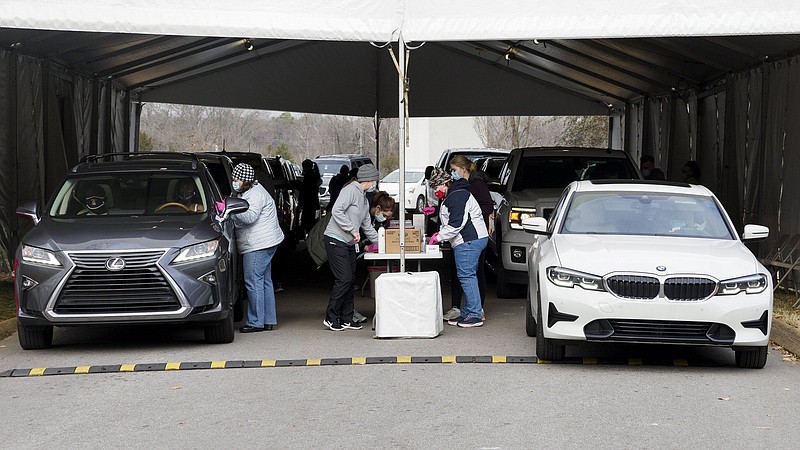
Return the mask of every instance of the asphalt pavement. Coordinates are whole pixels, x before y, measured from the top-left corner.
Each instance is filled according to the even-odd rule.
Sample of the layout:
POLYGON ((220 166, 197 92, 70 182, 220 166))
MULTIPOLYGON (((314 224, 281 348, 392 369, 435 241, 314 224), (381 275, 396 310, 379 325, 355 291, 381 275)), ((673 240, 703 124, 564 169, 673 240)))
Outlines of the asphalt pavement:
MULTIPOLYGON (((596 344, 568 348, 567 364, 536 364, 534 340, 524 334, 524 299, 496 299, 490 282, 484 327, 469 329, 446 326, 443 334, 433 339, 375 339, 371 327, 334 333, 321 325, 332 280, 327 266, 317 270, 301 251, 282 263, 278 274, 287 291, 278 295, 278 325, 273 332, 238 334, 233 344, 205 345, 201 329, 166 326, 56 329, 53 349, 23 352, 14 334, 0 342, 0 372, 10 376, 0 377, 0 415, 8 430, 0 441, 0 448, 66 447, 203 448, 229 446, 248 448, 378 448, 533 448, 707 447, 714 448, 796 448, 794 433, 800 420, 800 366, 773 349, 764 370, 736 369, 732 350, 675 346, 616 346, 596 344), (86 373, 92 368, 107 368, 110 373, 86 373)), ((423 262, 423 270, 437 270, 443 280, 445 310, 449 308, 449 269, 445 263, 423 262)), ((370 318, 374 312, 374 300, 356 293, 356 307, 370 318)))

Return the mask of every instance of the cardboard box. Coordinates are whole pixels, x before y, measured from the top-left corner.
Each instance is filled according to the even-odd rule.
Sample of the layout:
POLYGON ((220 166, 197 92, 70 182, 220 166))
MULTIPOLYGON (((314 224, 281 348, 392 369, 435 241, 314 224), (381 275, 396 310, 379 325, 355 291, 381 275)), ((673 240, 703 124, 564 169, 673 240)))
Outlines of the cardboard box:
MULTIPOLYGON (((410 229, 405 229, 405 253, 420 253, 421 235, 420 230, 410 229)), ((386 253, 393 254, 399 254, 400 252, 399 242, 400 238, 399 229, 386 229, 385 233, 386 239, 386 253)))

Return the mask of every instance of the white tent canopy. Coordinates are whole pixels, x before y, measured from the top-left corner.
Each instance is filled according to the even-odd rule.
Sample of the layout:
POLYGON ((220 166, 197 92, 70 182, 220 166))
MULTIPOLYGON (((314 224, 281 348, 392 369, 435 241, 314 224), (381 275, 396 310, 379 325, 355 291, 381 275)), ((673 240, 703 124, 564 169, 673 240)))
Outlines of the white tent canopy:
POLYGON ((540 0, 536 1, 346 0, 223 1, 215 0, 0 0, 0 166, 6 171, 0 179, 0 264, 21 230, 13 209, 23 200, 46 200, 63 174, 83 155, 132 149, 142 101, 379 117, 402 117, 397 71, 383 44, 391 43, 399 60, 407 55, 397 51, 409 43, 410 117, 498 115, 611 115, 614 143, 635 155, 651 152, 672 179, 688 158, 699 161, 705 181, 742 222, 761 217, 781 233, 798 232, 800 180, 782 173, 800 165, 800 86, 800 4, 795 0, 540 0))
POLYGON ((795 0, 682 0, 660 1, 625 0, 464 0, 457 2, 441 0, 351 0, 347 1, 313 0, 257 1, 179 0, 155 1, 127 0, 3 0, 0 10, 0 23, 4 27, 51 30, 195 36, 235 36, 255 38, 386 42, 397 39, 400 31, 407 42, 512 39, 558 39, 748 35, 796 33, 800 31, 800 11, 795 0))

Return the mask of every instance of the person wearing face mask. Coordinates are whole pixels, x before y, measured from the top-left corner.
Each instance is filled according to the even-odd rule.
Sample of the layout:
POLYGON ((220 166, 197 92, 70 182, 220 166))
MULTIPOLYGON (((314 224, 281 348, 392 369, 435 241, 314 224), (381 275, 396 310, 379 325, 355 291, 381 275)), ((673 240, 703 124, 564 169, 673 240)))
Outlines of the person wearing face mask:
POLYGON ((204 212, 205 210, 204 206, 200 203, 198 192, 194 180, 188 179, 178 182, 175 193, 176 200, 186 208, 187 212, 204 212))
POLYGON ((272 197, 262 186, 255 181, 255 171, 247 162, 235 165, 232 175, 232 186, 235 196, 249 202, 249 207, 245 212, 232 216, 235 228, 238 249, 243 258, 244 281, 248 300, 248 311, 246 324, 240 328, 240 332, 247 333, 273 330, 277 322, 272 276, 272 260, 284 238, 283 233, 278 222, 276 206, 272 197))
POLYGON ((469 182, 463 177, 454 181, 450 178, 438 176, 435 172, 430 179, 431 185, 445 196, 440 208, 439 214, 441 229, 431 237, 429 244, 435 244, 442 241, 448 241, 452 247, 455 266, 455 273, 463 290, 465 300, 459 316, 448 320, 448 325, 456 325, 463 328, 480 327, 484 324, 477 276, 479 259, 488 242, 488 232, 479 203, 469 191, 469 182))
MULTIPOLYGON (((376 230, 382 227, 386 227, 388 223, 395 215, 397 204, 393 198, 386 191, 375 191, 373 199, 371 202, 370 213, 372 220, 372 225, 376 230)), ((353 321, 356 323, 362 323, 368 321, 367 317, 359 313, 354 307, 353 314, 353 321)), ((378 244, 374 242, 364 248, 366 252, 378 252, 378 244)))
POLYGON ((76 214, 80 215, 107 215, 106 195, 105 190, 96 185, 90 185, 86 190, 84 196, 85 200, 83 203, 84 208, 76 214))
POLYGON ((640 159, 640 169, 643 177, 647 180, 665 180, 665 175, 663 171, 659 168, 655 167, 655 161, 653 156, 649 154, 643 154, 640 159))
MULTIPOLYGON (((487 183, 489 179, 484 172, 477 170, 475 163, 464 155, 456 155, 450 160, 451 176, 454 182, 463 179, 468 181, 468 190, 479 204, 484 222, 488 231, 490 223, 494 221, 494 204, 487 183)), ((452 276, 451 281, 451 298, 452 308, 442 317, 447 321, 461 317, 461 305, 463 290, 458 277, 452 276)), ((484 269, 485 265, 486 248, 480 254, 477 271, 477 279, 481 302, 481 315, 485 321, 484 308, 486 293, 486 278, 484 269)), ((451 273, 456 273, 455 259, 451 259, 451 273)))
POLYGON ((355 277, 357 254, 354 246, 362 240, 361 231, 371 242, 377 242, 378 236, 370 217, 370 207, 366 193, 375 192, 380 173, 373 164, 365 164, 359 168, 356 180, 343 187, 330 213, 331 218, 324 232, 324 243, 330 267, 334 277, 334 282, 323 324, 332 331, 341 331, 347 329, 357 330, 363 328, 353 320, 354 301, 353 284, 355 277))

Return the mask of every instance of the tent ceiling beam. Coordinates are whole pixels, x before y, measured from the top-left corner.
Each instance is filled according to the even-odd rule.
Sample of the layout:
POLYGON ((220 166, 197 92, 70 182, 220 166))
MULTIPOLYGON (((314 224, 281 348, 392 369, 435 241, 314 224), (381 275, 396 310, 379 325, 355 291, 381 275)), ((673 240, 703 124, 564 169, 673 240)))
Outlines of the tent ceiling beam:
POLYGON ((618 54, 623 58, 633 61, 644 66, 650 66, 657 69, 679 81, 682 80, 691 85, 699 86, 701 84, 700 80, 688 74, 675 72, 674 68, 678 65, 679 61, 671 56, 662 54, 654 51, 651 46, 649 49, 643 42, 638 45, 634 45, 630 43, 623 45, 616 40, 601 39, 592 41, 590 45, 603 47, 618 54), (660 62, 647 57, 653 53, 657 54, 663 58, 667 58, 676 63, 674 65, 667 62, 660 62))
POLYGON ((538 50, 533 49, 523 44, 524 45, 516 45, 517 49, 529 54, 536 58, 540 58, 565 68, 614 86, 638 95, 645 95, 645 92, 640 88, 616 80, 610 77, 602 75, 575 64, 567 62, 538 50))
POLYGON ((592 56, 588 53, 570 47, 567 42, 559 41, 547 41, 546 45, 556 48, 573 55, 581 59, 587 60, 591 64, 601 66, 607 69, 641 81, 650 85, 654 85, 666 91, 675 85, 669 84, 669 85, 636 71, 630 70, 608 62, 600 58, 592 56))
POLYGON ((134 60, 122 65, 114 67, 98 74, 99 77, 110 76, 118 78, 137 72, 155 68, 191 56, 196 55, 205 51, 233 44, 241 41, 241 39, 233 38, 224 39, 214 38, 205 38, 196 42, 158 53, 153 54, 147 57, 134 60))
POLYGON ((73 64, 77 67, 84 67, 88 65, 109 59, 124 56, 138 50, 146 50, 151 47, 171 42, 174 38, 170 36, 149 36, 137 41, 131 45, 127 45, 122 48, 113 51, 76 60, 73 64))
MULTIPOLYGON (((536 65, 532 62, 519 59, 513 61, 534 71, 542 72, 571 84, 576 85, 595 93, 616 100, 621 103, 625 103, 629 100, 584 82, 572 78, 564 74, 536 65)), ((504 52, 487 45, 480 43, 474 43, 479 47, 495 54, 502 56, 504 52)), ((568 87, 561 85, 550 83, 553 86, 566 91, 571 91, 568 87)), ((589 94, 583 94, 585 97, 595 101, 600 101, 597 97, 589 94)), ((486 62, 502 68, 502 64, 487 61, 486 62)), ((536 79, 537 77, 527 73, 529 77, 536 79)), ((573 90, 573 92, 580 92, 580 90, 573 90)))

